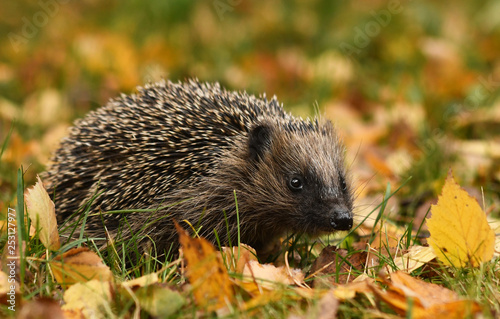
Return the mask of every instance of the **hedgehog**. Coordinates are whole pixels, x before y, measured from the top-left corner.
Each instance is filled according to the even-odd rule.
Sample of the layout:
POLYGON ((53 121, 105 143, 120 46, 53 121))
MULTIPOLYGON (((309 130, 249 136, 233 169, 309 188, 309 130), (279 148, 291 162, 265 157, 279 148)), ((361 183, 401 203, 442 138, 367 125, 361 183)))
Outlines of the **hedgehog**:
POLYGON ((245 92, 227 91, 217 83, 211 84, 191 79, 176 83, 165 81, 145 85, 132 95, 121 95, 76 122, 53 156, 44 177, 49 194, 54 194, 58 222, 81 220, 82 206, 90 205, 90 212, 86 221, 85 230, 88 236, 102 239, 117 236, 127 239, 140 234, 139 247, 150 247, 153 242, 156 251, 164 254, 178 247, 178 238, 173 222, 178 221, 213 243, 236 243, 238 239, 256 249, 258 254, 264 255, 277 240, 288 234, 306 234, 314 236, 351 229, 353 224, 353 192, 345 161, 345 147, 331 121, 316 117, 312 119, 300 119, 285 111, 275 96, 268 100, 265 94, 256 97, 245 92), (127 210, 127 214, 105 214, 113 210, 127 210))

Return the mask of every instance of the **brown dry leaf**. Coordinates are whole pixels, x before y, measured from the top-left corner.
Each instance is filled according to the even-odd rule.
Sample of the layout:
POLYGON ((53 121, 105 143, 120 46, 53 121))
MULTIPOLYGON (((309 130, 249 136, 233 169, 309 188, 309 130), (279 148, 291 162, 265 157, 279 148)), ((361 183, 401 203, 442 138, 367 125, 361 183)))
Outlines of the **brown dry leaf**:
POLYGON ((432 217, 426 220, 430 234, 429 243, 438 257, 444 264, 456 267, 466 267, 469 263, 474 267, 478 267, 481 263, 489 261, 493 257, 495 242, 495 234, 489 225, 485 213, 483 212, 476 199, 472 197, 456 183, 450 170, 449 174, 438 200, 438 204, 431 207, 432 217))
POLYGON ((112 294, 112 287, 110 282, 106 282, 95 280, 91 280, 84 283, 77 283, 66 290, 63 297, 65 304, 61 307, 66 316, 79 318, 82 314, 84 318, 102 318, 113 317, 113 314, 111 306, 112 294))
POLYGON ((319 304, 319 313, 317 314, 317 318, 322 319, 327 319, 336 318, 339 306, 339 300, 334 293, 334 292, 331 291, 327 293, 320 299, 319 304))
POLYGON ((270 264, 261 264, 255 260, 250 260, 245 266, 243 271, 244 281, 255 283, 258 287, 270 289, 275 287, 277 285, 291 285, 295 284, 300 285, 304 283, 304 275, 300 269, 291 269, 284 266, 277 267, 270 264))
MULTIPOLYGON (((370 285, 373 291, 378 298, 384 301, 401 316, 405 315, 408 309, 408 301, 406 295, 401 291, 390 286, 384 291, 380 289, 375 285, 370 285)), ((413 310, 412 315, 417 316, 422 315, 424 310, 418 299, 413 301, 413 310)))
POLYGON ((60 243, 55 212, 55 207, 47 192, 43 186, 43 184, 39 176, 37 174, 37 182, 32 188, 27 190, 25 196, 25 200, 26 202, 28 215, 35 229, 39 231, 39 238, 43 245, 50 250, 54 251, 60 249, 60 243))
POLYGON ((327 246, 322 251, 311 267, 310 276, 315 276, 314 283, 313 282, 314 287, 318 287, 318 285, 327 284, 327 286, 333 283, 346 283, 355 279, 355 276, 352 271, 354 266, 354 270, 362 271, 367 257, 366 252, 358 252, 348 255, 348 251, 344 249, 338 249, 334 246, 327 246))
POLYGON ((71 285, 80 282, 85 282, 93 279, 97 279, 103 281, 110 281, 113 277, 111 271, 95 253, 84 247, 79 248, 74 248, 52 260, 50 264, 52 271, 57 282, 62 285, 71 285))
POLYGON ((441 304, 452 301, 458 301, 458 294, 448 289, 436 284, 428 283, 413 277, 403 272, 399 271, 390 275, 393 287, 397 288, 404 292, 406 296, 412 297, 413 296, 418 298, 422 304, 426 308, 435 304, 441 304))
POLYGON ((398 269, 410 273, 415 270, 426 264, 432 260, 436 258, 436 255, 431 247, 417 246, 411 246, 408 252, 400 257, 396 257, 395 260, 396 269, 398 269))
POLYGON ((221 256, 216 251, 212 244, 202 238, 191 238, 187 232, 175 222, 175 226, 179 235, 179 241, 183 250, 184 257, 187 263, 187 276, 193 287, 193 292, 196 303, 202 308, 207 309, 207 311, 211 311, 222 308, 227 304, 233 302, 234 298, 234 292, 233 285, 225 268, 221 256))
POLYGON ((45 297, 41 297, 30 301, 22 307, 18 317, 16 318, 21 319, 47 318, 56 319, 67 319, 63 312, 59 303, 55 300, 45 297))
MULTIPOLYGON (((376 296, 386 302, 394 310, 400 315, 404 316, 410 308, 409 299, 414 299, 411 308, 413 318, 439 318, 438 314, 446 314, 446 318, 452 318, 453 312, 445 312, 453 306, 460 307, 463 309, 468 309, 474 313, 480 311, 480 307, 476 302, 469 300, 459 300, 458 294, 444 287, 414 278, 403 272, 399 271, 391 274, 391 281, 383 280, 388 287, 385 291, 372 284, 370 286, 376 296)), ((463 318, 467 312, 462 312, 458 318, 463 318)))

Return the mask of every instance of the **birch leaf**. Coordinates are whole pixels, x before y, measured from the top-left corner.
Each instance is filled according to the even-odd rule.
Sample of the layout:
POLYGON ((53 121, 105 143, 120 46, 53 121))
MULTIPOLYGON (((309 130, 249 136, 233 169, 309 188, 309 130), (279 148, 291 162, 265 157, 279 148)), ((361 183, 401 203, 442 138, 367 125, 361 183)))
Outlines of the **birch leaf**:
POLYGON ((465 267, 469 264, 475 267, 479 266, 481 263, 489 261, 493 257, 495 241, 495 236, 494 232, 489 225, 485 213, 483 212, 476 199, 472 197, 456 183, 450 171, 448 177, 442 190, 442 194, 439 196, 437 205, 432 205, 431 209, 432 217, 426 220, 430 234, 430 238, 429 242, 437 256, 444 264, 456 267, 465 267))

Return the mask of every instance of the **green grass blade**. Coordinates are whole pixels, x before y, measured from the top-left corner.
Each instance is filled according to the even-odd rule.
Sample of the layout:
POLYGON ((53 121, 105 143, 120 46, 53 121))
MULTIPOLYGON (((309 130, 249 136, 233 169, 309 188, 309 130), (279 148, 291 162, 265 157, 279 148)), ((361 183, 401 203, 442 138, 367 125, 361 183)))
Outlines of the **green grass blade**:
POLYGON ((18 243, 19 247, 18 247, 20 259, 20 280, 21 286, 24 285, 24 281, 26 266, 26 262, 23 250, 23 242, 25 241, 26 237, 24 219, 24 186, 23 171, 22 167, 18 169, 17 182, 17 200, 16 217, 17 221, 18 243))

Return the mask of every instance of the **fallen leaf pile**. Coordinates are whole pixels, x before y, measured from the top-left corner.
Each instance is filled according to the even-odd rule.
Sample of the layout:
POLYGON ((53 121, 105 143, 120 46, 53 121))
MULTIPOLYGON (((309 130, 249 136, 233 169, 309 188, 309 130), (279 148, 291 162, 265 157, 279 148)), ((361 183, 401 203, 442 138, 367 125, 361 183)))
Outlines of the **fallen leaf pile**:
MULTIPOLYGON (((37 236, 47 249, 47 266, 54 279, 63 289, 63 306, 50 298, 35 298, 22 304, 22 314, 27 317, 36 311, 62 318, 94 318, 115 316, 117 307, 127 305, 125 309, 136 316, 143 312, 155 317, 169 317, 190 305, 195 305, 198 312, 226 315, 237 309, 251 316, 260 308, 272 303, 279 303, 284 297, 297 303, 316 300, 318 305, 305 307, 309 317, 336 318, 342 303, 352 301, 359 297, 384 303, 400 315, 415 318, 464 318, 481 312, 481 305, 475 300, 460 297, 458 293, 438 284, 430 283, 409 274, 425 267, 439 267, 436 257, 444 267, 477 267, 491 260, 499 240, 476 200, 470 197, 454 180, 450 172, 438 201, 432 208, 432 215, 427 221, 430 234, 428 241, 431 247, 414 245, 402 250, 400 243, 405 234, 401 228, 392 224, 373 225, 373 240, 355 243, 357 249, 351 250, 328 246, 321 251, 308 272, 297 268, 291 268, 285 254, 285 265, 260 264, 253 248, 243 244, 238 247, 224 247, 220 253, 204 238, 192 238, 180 225, 176 224, 182 249, 177 264, 182 265, 180 273, 187 280, 181 288, 161 280, 157 271, 138 278, 120 282, 96 253, 86 247, 74 248, 59 253, 60 246, 54 207, 39 178, 37 184, 26 192, 25 199, 33 228, 30 236, 37 236)), ((10 288, 8 274, 0 271, 0 300, 5 305, 10 288)), ((15 294, 20 298, 20 284, 16 283, 15 294)), ((500 221, 493 224, 500 230, 500 221)), ((366 225, 360 228, 362 233, 366 231, 366 225)), ((382 313, 374 307, 373 313, 382 313)))
MULTIPOLYGON (((0 318, 212 318, 216 316, 235 318, 500 318, 500 1, 256 1, 41 1, 3 1, 0 10, 3 14, 0 59, 0 245, 0 318), (251 246, 218 247, 178 229, 182 249, 169 252, 169 262, 162 253, 140 255, 128 247, 147 242, 154 251, 156 242, 125 241, 110 228, 106 240, 76 240, 57 235, 66 225, 57 224, 58 208, 52 193, 47 195, 37 174, 46 168, 73 121, 122 94, 134 94, 137 87, 162 80, 182 81, 189 77, 220 84, 229 90, 276 97, 290 115, 330 119, 344 145, 345 162, 353 194, 355 230, 311 237, 288 233, 275 248, 282 250, 263 263, 251 246), (16 174, 20 166, 27 190, 16 174), (456 175, 445 177, 450 168, 456 175), (24 217, 19 211, 25 201, 24 217), (20 233, 11 233, 24 225, 20 233)), ((147 162, 157 148, 148 144, 130 159, 147 162)), ((193 233, 195 227, 178 220, 180 226, 193 233)), ((156 185, 144 185, 156 199, 156 185)), ((132 173, 116 178, 139 178, 132 173)), ((92 206, 89 214, 100 213, 92 206)))

